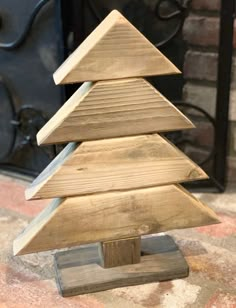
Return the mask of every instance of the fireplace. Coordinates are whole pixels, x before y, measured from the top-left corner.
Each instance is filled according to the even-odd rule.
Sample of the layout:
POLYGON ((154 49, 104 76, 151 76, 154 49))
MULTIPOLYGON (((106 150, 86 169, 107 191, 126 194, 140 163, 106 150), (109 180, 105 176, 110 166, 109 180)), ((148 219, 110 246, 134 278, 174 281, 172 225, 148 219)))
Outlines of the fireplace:
MULTIPOLYGON (((233 43, 233 25, 234 1, 223 1, 181 0, 68 0, 55 1, 49 0, 39 0, 36 5, 34 0, 15 1, 0 0, 1 7, 0 18, 0 55, 1 71, 0 88, 1 106, 0 129, 1 133, 0 144, 0 166, 2 170, 36 176, 61 149, 54 146, 38 148, 35 138, 37 132, 75 90, 79 85, 71 85, 63 87, 55 86, 52 79, 52 73, 63 61, 88 35, 112 9, 118 9, 154 44, 182 71, 184 75, 149 78, 150 82, 172 102, 192 119, 197 128, 191 132, 181 131, 167 134, 168 138, 181 148, 209 174, 210 180, 198 183, 192 183, 190 187, 202 190, 223 191, 226 185, 228 143, 228 134, 234 130, 234 118, 231 111, 230 126, 228 119, 233 43)), ((228 161, 232 166, 230 180, 234 171, 234 157, 228 161)))

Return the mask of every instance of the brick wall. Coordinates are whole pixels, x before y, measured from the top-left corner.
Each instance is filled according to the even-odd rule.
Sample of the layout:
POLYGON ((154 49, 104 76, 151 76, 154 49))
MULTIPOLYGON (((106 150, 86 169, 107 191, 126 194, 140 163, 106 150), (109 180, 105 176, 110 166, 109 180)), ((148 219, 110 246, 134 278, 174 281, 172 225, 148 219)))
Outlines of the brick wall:
MULTIPOLYGON (((189 48, 185 56, 184 75, 186 82, 183 93, 184 100, 202 108, 214 116, 215 112, 216 91, 217 65, 218 51, 217 49, 219 37, 219 18, 220 0, 192 0, 191 5, 191 13, 187 18, 184 25, 183 32, 184 39, 187 41, 189 48)), ((229 122, 230 120, 229 146, 228 157, 228 180, 231 182, 236 182, 236 56, 233 60, 233 67, 231 88, 229 122)), ((234 41, 234 48, 236 48, 236 24, 235 22, 234 41)))

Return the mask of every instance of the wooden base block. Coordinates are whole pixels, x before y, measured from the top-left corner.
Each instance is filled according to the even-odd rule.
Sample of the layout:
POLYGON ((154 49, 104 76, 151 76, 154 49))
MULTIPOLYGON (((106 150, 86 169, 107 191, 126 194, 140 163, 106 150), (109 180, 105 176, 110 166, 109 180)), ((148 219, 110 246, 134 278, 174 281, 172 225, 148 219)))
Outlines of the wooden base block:
POLYGON ((87 245, 71 251, 59 252, 55 254, 55 267, 59 292, 65 297, 88 293, 96 292, 121 287, 181 278, 188 276, 189 268, 184 258, 172 238, 166 235, 161 235, 157 236, 149 236, 141 239, 141 250, 142 254, 141 263, 105 269, 101 267, 102 262, 99 248, 99 244, 95 244, 87 245))

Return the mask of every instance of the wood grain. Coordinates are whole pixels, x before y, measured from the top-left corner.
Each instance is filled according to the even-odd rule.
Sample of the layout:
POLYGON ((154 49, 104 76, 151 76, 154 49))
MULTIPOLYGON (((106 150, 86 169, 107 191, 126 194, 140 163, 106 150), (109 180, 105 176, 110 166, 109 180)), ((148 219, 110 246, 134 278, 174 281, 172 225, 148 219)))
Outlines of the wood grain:
POLYGON ((136 238, 132 238, 116 240, 103 242, 101 244, 101 253, 102 265, 104 268, 108 268, 125 265, 130 264, 135 264, 140 262, 141 252, 141 238, 139 237, 134 237, 136 238))
POLYGON ((60 84, 102 80, 144 76, 172 74, 180 73, 178 69, 153 45, 126 19, 118 11, 114 10, 102 22, 86 39, 69 57, 58 69, 54 74, 54 79, 56 84, 60 84))
POLYGON ((101 241, 106 241, 133 237, 175 229, 179 229, 211 224, 218 223, 217 217, 212 210, 195 198, 183 188, 179 185, 169 185, 144 189, 128 191, 69 198, 62 200, 56 199, 34 220, 30 224, 20 236, 14 241, 14 254, 24 254, 46 250, 68 247, 101 241))
POLYGON ((156 236, 154 237, 142 239, 142 247, 145 247, 145 256, 141 256, 141 262, 137 264, 129 265, 107 269, 103 269, 100 265, 100 260, 97 245, 89 245, 70 251, 56 253, 55 258, 55 267, 57 275, 57 284, 60 292, 64 297, 101 291, 121 287, 180 278, 188 276, 189 270, 188 266, 185 260, 172 238, 168 236, 156 236))
POLYGON ((178 149, 163 137, 156 134, 152 135, 121 138, 84 142, 73 151, 76 146, 72 143, 67 146, 59 155, 37 178, 26 191, 26 199, 33 199, 63 197, 113 191, 128 190, 137 188, 176 183, 207 178, 203 170, 194 163, 178 149))
POLYGON ((88 82, 83 84, 38 133, 37 138, 38 144, 66 143, 70 141, 82 141, 136 135, 147 133, 169 131, 194 128, 194 126, 180 111, 156 90, 152 85, 142 78, 132 78, 130 79, 107 81, 102 81, 94 83, 88 82))

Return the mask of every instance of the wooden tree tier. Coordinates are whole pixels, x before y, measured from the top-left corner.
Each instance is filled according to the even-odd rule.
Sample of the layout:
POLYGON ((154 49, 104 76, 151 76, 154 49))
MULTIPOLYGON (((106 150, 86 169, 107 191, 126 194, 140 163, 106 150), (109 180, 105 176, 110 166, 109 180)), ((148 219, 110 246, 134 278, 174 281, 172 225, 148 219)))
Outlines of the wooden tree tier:
POLYGON ((56 84, 73 83, 88 81, 93 81, 131 77, 176 74, 181 72, 154 46, 122 15, 118 11, 114 10, 107 17, 86 39, 70 56, 59 68, 54 74, 54 79, 56 84))
POLYGON ((38 144, 64 143, 69 141, 79 141, 101 139, 142 134, 194 128, 194 125, 182 113, 143 78, 131 78, 127 79, 108 81, 100 81, 95 83, 87 82, 82 85, 38 133, 37 138, 38 144))
POLYGON ((111 139, 84 142, 80 145, 71 142, 44 171, 39 176, 26 191, 26 199, 32 199, 63 197, 82 195, 103 192, 116 191, 182 182, 208 178, 205 172, 165 138, 155 134, 153 135, 141 136, 111 139))
POLYGON ((104 241, 132 237, 161 232, 174 229, 187 228, 217 223, 218 219, 212 210, 196 199, 182 187, 179 185, 165 185, 165 186, 120 192, 88 195, 79 197, 74 197, 63 199, 56 199, 37 217, 30 224, 14 243, 14 254, 22 254, 54 249, 63 248, 100 241, 104 241))

